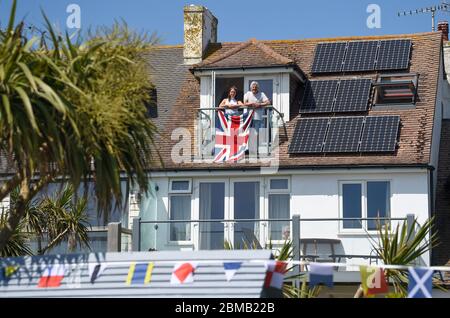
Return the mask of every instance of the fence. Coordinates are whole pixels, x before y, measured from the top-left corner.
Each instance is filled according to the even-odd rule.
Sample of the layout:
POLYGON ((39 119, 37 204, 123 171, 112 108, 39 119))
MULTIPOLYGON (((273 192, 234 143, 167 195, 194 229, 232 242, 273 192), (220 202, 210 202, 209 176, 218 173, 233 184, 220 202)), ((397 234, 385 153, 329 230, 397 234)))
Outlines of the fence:
MULTIPOLYGON (((157 243, 158 239, 163 242, 170 242, 175 233, 175 238, 182 237, 191 242, 194 250, 223 249, 228 240, 236 248, 243 247, 235 245, 242 239, 244 247, 257 248, 268 248, 267 242, 279 244, 288 239, 292 239, 293 260, 303 260, 307 259, 315 261, 325 256, 334 261, 353 258, 367 258, 370 262, 377 261, 377 255, 371 250, 367 250, 357 253, 346 253, 340 245, 342 240, 336 238, 341 234, 339 228, 349 226, 351 230, 355 228, 355 224, 360 224, 359 232, 355 238, 350 235, 344 236, 343 241, 358 240, 367 240, 371 234, 376 235, 374 228, 375 224, 391 223, 397 221, 406 221, 409 230, 414 225, 414 215, 409 214, 404 218, 391 218, 387 217, 369 218, 301 218, 300 214, 288 219, 268 219, 188 220, 172 220, 144 221, 139 218, 133 220, 132 251, 140 251, 142 244, 142 228, 144 224, 153 225, 152 234, 145 237, 146 241, 151 240, 149 236, 153 237, 154 243, 151 250, 159 250, 157 243), (329 246, 331 251, 326 255, 317 252, 317 244, 324 244, 329 246), (323 222, 337 222, 338 226, 324 226, 323 222), (311 235, 311 233, 323 233, 329 231, 325 237, 311 235), (305 227, 311 223, 322 223, 319 227, 305 227), (312 247, 316 246, 316 251, 312 252, 308 251, 308 246, 312 247), (195 239, 188 229, 196 233, 195 239), (209 246, 203 242, 212 242, 209 246)), ((365 246, 371 246, 369 241, 365 246)))

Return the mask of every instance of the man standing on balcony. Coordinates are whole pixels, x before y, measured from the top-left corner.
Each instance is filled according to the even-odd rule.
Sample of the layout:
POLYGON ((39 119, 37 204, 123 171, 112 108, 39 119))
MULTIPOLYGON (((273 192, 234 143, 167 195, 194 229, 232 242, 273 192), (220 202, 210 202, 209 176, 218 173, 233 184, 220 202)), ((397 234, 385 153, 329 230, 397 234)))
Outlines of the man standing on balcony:
POLYGON ((250 107, 255 109, 253 117, 252 126, 252 130, 249 142, 250 152, 256 154, 257 152, 259 141, 259 129, 265 127, 263 115, 264 115, 264 107, 270 104, 270 101, 264 93, 259 91, 259 86, 258 82, 254 81, 250 85, 250 90, 244 96, 244 106, 250 107), (256 146, 256 149, 253 148, 256 146))

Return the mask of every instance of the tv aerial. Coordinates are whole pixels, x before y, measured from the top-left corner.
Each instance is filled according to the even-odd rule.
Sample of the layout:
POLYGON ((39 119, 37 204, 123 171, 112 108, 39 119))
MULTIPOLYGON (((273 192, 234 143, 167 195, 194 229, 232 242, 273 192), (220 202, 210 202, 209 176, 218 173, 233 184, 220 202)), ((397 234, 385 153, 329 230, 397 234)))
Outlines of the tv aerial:
POLYGON ((424 13, 431 13, 432 25, 432 30, 434 33, 435 29, 435 16, 437 11, 450 12, 450 3, 444 2, 444 1, 439 5, 437 5, 411 10, 402 11, 397 13, 399 17, 402 16, 412 15, 424 13))

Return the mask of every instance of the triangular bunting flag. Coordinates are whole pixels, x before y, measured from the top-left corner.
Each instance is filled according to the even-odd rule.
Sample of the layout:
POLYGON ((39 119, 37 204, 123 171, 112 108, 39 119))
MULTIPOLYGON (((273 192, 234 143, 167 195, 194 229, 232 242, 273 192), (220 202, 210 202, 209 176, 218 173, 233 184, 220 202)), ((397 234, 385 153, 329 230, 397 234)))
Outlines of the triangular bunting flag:
POLYGON ((151 277, 154 264, 153 262, 145 263, 137 263, 133 262, 130 266, 126 282, 126 284, 130 285, 133 284, 146 284, 150 282, 151 281, 151 277))
POLYGON ((193 262, 187 262, 183 263, 177 263, 174 267, 171 278, 171 284, 175 284, 192 283, 194 279, 194 272, 197 266, 197 264, 193 262))
POLYGON ((384 273, 384 270, 381 268, 362 265, 360 268, 361 279, 361 283, 365 296, 379 294, 388 293, 388 287, 384 273))
POLYGON ((312 263, 311 265, 310 263, 309 282, 310 288, 320 284, 323 284, 331 288, 333 287, 333 267, 329 265, 324 264, 312 263))
POLYGON ((238 270, 240 269, 242 262, 224 262, 224 268, 227 281, 230 281, 238 270))
POLYGON ((286 271, 287 263, 280 261, 268 261, 265 263, 266 271, 266 275, 265 280, 264 287, 268 288, 269 287, 273 287, 278 289, 282 289, 284 279, 284 275, 286 271))
POLYGON ((108 265, 107 263, 89 263, 88 265, 90 280, 91 283, 94 283, 97 278, 101 275, 108 265))
POLYGON ((64 277, 66 268, 65 265, 61 264, 57 264, 48 267, 45 269, 43 274, 40 278, 38 285, 38 287, 42 288, 53 287, 59 287, 61 284, 61 282, 64 277))
POLYGON ((410 267, 409 270, 408 298, 432 298, 431 294, 432 290, 432 283, 433 269, 423 269, 410 267))

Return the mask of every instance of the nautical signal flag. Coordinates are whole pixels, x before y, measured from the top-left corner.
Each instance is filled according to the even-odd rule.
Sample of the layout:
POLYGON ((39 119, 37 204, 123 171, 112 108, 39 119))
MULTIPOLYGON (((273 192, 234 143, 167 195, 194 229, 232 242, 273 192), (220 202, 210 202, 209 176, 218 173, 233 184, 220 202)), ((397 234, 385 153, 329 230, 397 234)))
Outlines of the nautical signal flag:
POLYGON ((325 264, 312 263, 310 264, 309 279, 309 284, 311 288, 317 285, 322 284, 323 284, 331 288, 333 287, 333 267, 329 265, 325 264))
POLYGON ((408 298, 432 298, 431 294, 432 290, 432 281, 433 269, 427 269, 415 268, 411 267, 408 269, 409 273, 408 294, 408 298))
POLYGON ((194 279, 194 273, 197 266, 197 263, 191 262, 185 262, 183 263, 177 263, 174 267, 172 273, 171 280, 171 284, 175 284, 192 283, 194 279))
POLYGON ((90 280, 91 283, 95 283, 93 282, 101 275, 108 265, 106 264, 108 263, 89 263, 88 265, 90 280))
POLYGON ((266 271, 266 275, 265 280, 264 287, 268 288, 269 287, 273 287, 278 289, 282 289, 284 279, 284 275, 286 271, 287 263, 280 261, 268 261, 265 263, 266 271))
POLYGON ((52 265, 47 267, 45 270, 38 283, 38 287, 42 288, 53 287, 59 287, 64 277, 65 271, 66 270, 65 265, 61 264, 55 264, 57 265, 52 265))
POLYGON ((154 264, 153 262, 145 263, 137 263, 133 262, 130 266, 126 282, 126 284, 130 285, 133 284, 147 284, 151 281, 151 277, 154 264))
POLYGON ((361 279, 361 283, 365 296, 368 296, 377 294, 388 293, 388 287, 384 273, 383 269, 378 267, 374 267, 362 265, 360 268, 361 279))
POLYGON ((224 262, 223 264, 227 281, 230 281, 238 270, 239 270, 242 264, 242 262, 224 262))
POLYGON ((19 268, 19 266, 7 266, 0 268, 0 280, 9 279, 19 268))

